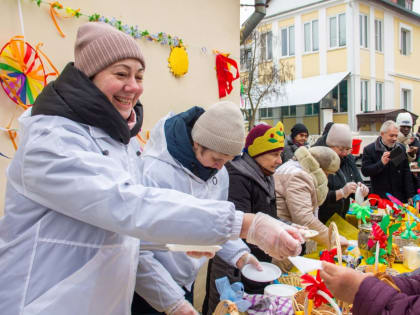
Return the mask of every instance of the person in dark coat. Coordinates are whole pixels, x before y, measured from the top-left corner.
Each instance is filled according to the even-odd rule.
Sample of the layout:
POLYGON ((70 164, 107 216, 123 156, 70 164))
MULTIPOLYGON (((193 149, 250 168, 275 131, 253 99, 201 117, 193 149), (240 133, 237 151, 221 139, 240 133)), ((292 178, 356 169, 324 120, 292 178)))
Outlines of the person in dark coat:
POLYGON ((294 153, 299 147, 304 146, 308 146, 307 140, 309 136, 308 130, 304 124, 298 123, 292 127, 290 136, 286 136, 286 141, 284 149, 281 154, 282 161, 284 163, 291 159, 294 155, 294 153))
POLYGON ((420 145, 420 141, 416 138, 412 132, 413 123, 411 114, 407 112, 402 113, 398 114, 396 121, 400 131, 398 135, 398 142, 402 144, 406 147, 406 151, 409 162, 417 161, 420 145))
POLYGON ((330 129, 334 123, 335 122, 328 122, 325 126, 322 134, 321 135, 312 146, 317 146, 324 145, 326 140, 326 138, 330 130, 330 129))
POLYGON ((372 187, 372 193, 377 194, 382 198, 386 198, 386 193, 390 193, 404 203, 408 201, 412 204, 412 198, 415 193, 413 182, 404 146, 397 142, 399 129, 394 121, 390 120, 383 123, 380 130, 380 135, 375 142, 370 144, 364 148, 362 162, 362 172, 364 176, 370 176, 372 187), (390 152, 394 150, 395 154, 390 152))
POLYGON ((325 224, 335 212, 344 218, 349 208, 350 202, 350 197, 354 197, 357 187, 360 187, 364 197, 368 196, 369 190, 363 183, 360 173, 356 166, 354 157, 350 154, 352 146, 352 138, 351 131, 348 125, 342 124, 333 124, 331 127, 329 132, 326 137, 322 137, 318 144, 321 146, 328 146, 336 152, 340 158, 340 169, 334 174, 328 175, 328 186, 329 190, 326 198, 323 204, 319 207, 318 216, 319 220, 325 224))
POLYGON ((420 275, 412 275, 405 277, 392 277, 395 288, 373 276, 370 274, 364 274, 352 269, 325 262, 324 261, 321 269, 320 274, 326 285, 335 298, 339 299, 353 305, 352 312, 353 315, 379 315, 383 314, 392 315, 410 315, 419 314, 420 306, 420 275))
MULTIPOLYGON (((275 218, 277 217, 276 202, 273 175, 277 167, 282 163, 281 156, 281 151, 284 146, 284 131, 283 126, 280 122, 274 127, 263 124, 255 126, 249 133, 247 137, 244 152, 241 156, 226 164, 230 179, 228 200, 233 202, 237 208, 249 213, 253 213, 261 211, 275 218)), ((215 279, 225 276, 228 276, 230 283, 241 281, 245 287, 245 292, 263 294, 264 285, 253 285, 248 282, 246 278, 242 277, 239 270, 231 267, 225 262, 217 257, 209 261, 206 288, 206 295, 203 306, 203 314, 212 314, 220 298, 215 285, 215 279)), ((253 255, 261 262, 271 262, 271 257, 251 244, 248 244, 253 255)))

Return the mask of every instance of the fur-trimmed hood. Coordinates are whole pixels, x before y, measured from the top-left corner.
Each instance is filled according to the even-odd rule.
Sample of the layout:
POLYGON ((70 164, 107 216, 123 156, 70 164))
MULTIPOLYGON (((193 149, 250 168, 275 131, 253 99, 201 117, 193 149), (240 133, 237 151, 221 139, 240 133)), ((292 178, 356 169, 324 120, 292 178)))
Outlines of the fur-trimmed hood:
POLYGON ((300 147, 295 153, 295 158, 299 163, 303 170, 310 174, 313 179, 314 184, 316 189, 317 201, 318 207, 325 201, 328 191, 328 181, 327 177, 324 172, 321 168, 318 162, 310 153, 306 147, 300 147))

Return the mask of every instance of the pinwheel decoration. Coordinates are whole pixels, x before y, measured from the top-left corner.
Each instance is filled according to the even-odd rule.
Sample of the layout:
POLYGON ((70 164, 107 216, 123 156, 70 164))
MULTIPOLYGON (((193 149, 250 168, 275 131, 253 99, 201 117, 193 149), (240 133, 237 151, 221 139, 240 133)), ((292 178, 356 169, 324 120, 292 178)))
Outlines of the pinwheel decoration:
POLYGON ((0 52, 0 74, 2 87, 10 99, 24 109, 31 105, 47 83, 46 78, 51 75, 56 75, 59 73, 47 57, 39 49, 40 43, 34 48, 20 36, 16 36, 4 45, 0 52), (40 53, 44 56, 55 71, 46 74, 43 63, 40 57, 40 53))
POLYGON ((417 224, 416 222, 412 222, 410 225, 410 222, 406 222, 406 227, 405 231, 401 234, 401 238, 406 239, 416 239, 418 238, 414 232, 412 230, 417 224))
POLYGON ((350 210, 351 209, 349 212, 350 214, 354 214, 358 220, 358 225, 360 226, 362 220, 365 225, 366 223, 366 218, 370 218, 371 211, 370 206, 362 206, 356 203, 352 203, 350 206, 350 210))

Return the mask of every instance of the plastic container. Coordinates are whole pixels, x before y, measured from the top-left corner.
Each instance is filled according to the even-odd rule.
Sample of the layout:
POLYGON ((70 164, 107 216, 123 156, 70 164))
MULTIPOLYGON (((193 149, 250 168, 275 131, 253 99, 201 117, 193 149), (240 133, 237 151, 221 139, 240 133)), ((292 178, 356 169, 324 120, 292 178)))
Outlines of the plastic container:
POLYGON ((266 286, 264 290, 264 295, 278 297, 282 297, 291 298, 295 295, 294 294, 298 292, 297 288, 293 286, 284 284, 273 284, 266 286))
POLYGON ((420 266, 420 247, 412 246, 404 246, 403 249, 403 254, 404 258, 403 261, 403 265, 408 268, 413 270, 419 268, 420 266))

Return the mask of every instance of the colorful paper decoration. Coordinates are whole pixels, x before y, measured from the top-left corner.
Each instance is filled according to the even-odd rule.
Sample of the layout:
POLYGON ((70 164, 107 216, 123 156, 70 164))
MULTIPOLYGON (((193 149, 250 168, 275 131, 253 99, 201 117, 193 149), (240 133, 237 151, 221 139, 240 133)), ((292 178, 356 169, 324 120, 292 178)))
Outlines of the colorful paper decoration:
POLYGON ((165 45, 174 46, 178 46, 183 45, 183 40, 175 36, 173 36, 164 32, 160 32, 155 34, 151 34, 146 30, 139 30, 138 26, 131 26, 122 23, 122 21, 112 18, 108 18, 96 13, 90 15, 80 12, 80 9, 75 10, 66 6, 65 10, 67 15, 66 16, 59 13, 58 10, 63 10, 64 6, 57 1, 52 2, 40 0, 33 0, 39 7, 43 4, 48 5, 51 17, 55 26, 62 37, 66 36, 61 30, 56 19, 57 18, 78 18, 82 16, 86 17, 90 21, 98 21, 107 23, 133 37, 136 39, 142 38, 165 45))
POLYGON ((350 206, 351 211, 349 211, 350 214, 354 214, 360 223, 361 219, 365 225, 366 223, 366 218, 370 218, 370 216, 371 210, 369 206, 362 206, 356 203, 352 203, 350 206))
POLYGON ((406 239, 416 239, 418 238, 414 232, 412 230, 417 224, 416 222, 412 222, 410 225, 410 222, 407 221, 406 223, 406 227, 405 231, 401 234, 401 238, 406 239))
POLYGON ((219 98, 222 98, 231 93, 233 88, 232 83, 233 81, 239 78, 239 72, 238 67, 236 61, 228 57, 228 55, 217 53, 216 58, 216 73, 218 81, 219 94, 219 98), (236 75, 234 76, 230 70, 229 65, 233 66, 236 70, 236 75))
POLYGON ((174 76, 179 77, 185 75, 188 71, 189 64, 188 55, 185 49, 185 47, 181 46, 179 47, 172 47, 171 50, 168 60, 169 65, 168 65, 170 69, 174 76))
POLYGON ((308 284, 305 289, 305 290, 308 294, 308 299, 314 301, 314 306, 317 308, 323 304, 328 302, 323 296, 318 293, 318 291, 320 291, 326 293, 329 297, 333 297, 331 293, 326 287, 325 283, 323 282, 321 278, 318 270, 317 272, 316 279, 312 276, 308 274, 301 275, 302 283, 307 284, 308 284))
POLYGON ((337 248, 333 248, 332 250, 325 250, 320 253, 320 260, 322 261, 326 261, 335 264, 335 260, 334 258, 337 254, 337 248))
POLYGON ((34 103, 34 101, 46 84, 47 77, 51 75, 58 75, 58 72, 46 55, 42 53, 39 48, 42 44, 38 44, 35 49, 27 42, 25 42, 22 36, 16 36, 4 45, 0 52, 0 74, 2 87, 10 99, 17 104, 25 109, 34 103), (46 74, 43 63, 40 57, 39 52, 45 57, 54 71, 46 74))

